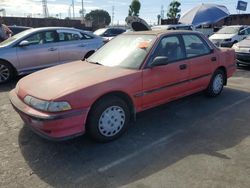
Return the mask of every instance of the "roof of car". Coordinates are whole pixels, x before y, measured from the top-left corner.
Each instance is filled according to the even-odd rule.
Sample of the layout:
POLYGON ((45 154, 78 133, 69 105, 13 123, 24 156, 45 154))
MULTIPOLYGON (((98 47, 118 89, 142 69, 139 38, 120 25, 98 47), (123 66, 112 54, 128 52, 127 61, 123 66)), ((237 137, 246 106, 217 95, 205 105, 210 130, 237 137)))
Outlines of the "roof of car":
POLYGON ((79 29, 68 27, 41 27, 39 28, 33 28, 34 31, 38 31, 49 30, 61 29, 62 30, 66 29, 69 30, 75 30, 84 31, 79 29))
POLYGON ((19 28, 28 29, 33 27, 20 26, 15 25, 11 25, 7 27, 12 28, 19 28))
POLYGON ((170 33, 169 34, 173 33, 177 34, 188 33, 200 33, 195 31, 179 30, 149 30, 151 31, 146 31, 132 32, 128 32, 124 34, 137 35, 135 34, 142 35, 161 35, 166 34, 170 33))

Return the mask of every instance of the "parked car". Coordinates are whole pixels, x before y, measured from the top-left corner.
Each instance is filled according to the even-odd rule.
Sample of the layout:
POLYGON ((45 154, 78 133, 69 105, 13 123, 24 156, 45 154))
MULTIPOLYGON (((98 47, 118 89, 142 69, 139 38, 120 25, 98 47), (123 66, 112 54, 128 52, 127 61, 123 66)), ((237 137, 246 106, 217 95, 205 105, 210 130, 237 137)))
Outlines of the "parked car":
POLYGON ((13 32, 12 36, 13 36, 21 32, 32 28, 30 27, 21 26, 17 26, 13 25, 15 26, 8 26, 11 31, 13 32))
POLYGON ((234 44, 232 48, 235 50, 236 54, 237 65, 239 66, 240 65, 246 65, 250 66, 250 36, 248 37, 247 38, 243 40, 238 43, 234 44))
POLYGON ((194 31, 195 29, 193 25, 184 24, 180 24, 164 25, 151 26, 144 20, 143 19, 136 16, 128 16, 125 21, 130 29, 128 30, 133 31, 140 31, 157 30, 192 30, 194 31))
POLYGON ((122 28, 116 28, 110 27, 112 28, 102 28, 95 31, 94 34, 103 38, 104 40, 104 42, 108 42, 114 38, 115 37, 125 32, 126 30, 122 28))
POLYGON ((22 75, 26 74, 45 68, 64 63, 70 62, 74 60, 82 60, 86 58, 95 52, 95 50, 102 46, 103 42, 102 38, 96 36, 88 32, 76 29, 71 28, 51 27, 42 28, 30 29, 22 32, 8 39, 0 44, 0 83, 4 83, 12 79, 16 75, 22 75))
POLYGON ((151 27, 152 30, 161 30, 159 29, 168 30, 189 30, 193 31, 192 30, 194 31, 195 29, 193 25, 179 24, 174 24, 170 25, 160 25, 151 27))
POLYGON ((221 29, 217 32, 208 38, 213 42, 213 43, 219 47, 231 47, 236 43, 246 38, 250 33, 250 27, 248 26, 239 25, 235 25, 233 26, 226 26, 221 29))
POLYGON ((197 32, 173 31, 160 31, 135 32, 123 34, 115 38, 101 48, 84 62, 79 61, 43 70, 25 77, 18 82, 16 88, 10 92, 10 100, 14 107, 26 124, 39 134, 50 139, 65 139, 80 135, 88 132, 95 140, 103 142, 110 141, 117 138, 127 129, 129 121, 135 117, 136 113, 188 95, 205 90, 208 95, 214 97, 220 94, 227 82, 227 78, 232 76, 235 71, 235 53, 233 49, 218 49, 203 35, 197 32))

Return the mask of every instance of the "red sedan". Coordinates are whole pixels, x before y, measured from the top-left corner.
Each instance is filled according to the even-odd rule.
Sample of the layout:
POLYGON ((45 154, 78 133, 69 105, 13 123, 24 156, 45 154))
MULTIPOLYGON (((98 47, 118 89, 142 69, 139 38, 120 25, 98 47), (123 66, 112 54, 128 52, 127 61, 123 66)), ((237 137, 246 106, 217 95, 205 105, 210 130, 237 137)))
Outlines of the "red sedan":
POLYGON ((220 49, 216 47, 200 33, 187 31, 147 31, 122 34, 104 46, 85 61, 79 61, 43 70, 25 77, 19 81, 15 89, 10 92, 10 99, 15 109, 20 115, 24 122, 40 135, 54 139, 65 139, 77 136, 87 132, 95 140, 104 142, 113 140, 120 136, 127 128, 130 120, 139 112, 188 95, 205 90, 207 95, 214 97, 220 94, 227 82, 227 78, 232 76, 236 69, 235 64, 235 52, 230 49, 220 49))

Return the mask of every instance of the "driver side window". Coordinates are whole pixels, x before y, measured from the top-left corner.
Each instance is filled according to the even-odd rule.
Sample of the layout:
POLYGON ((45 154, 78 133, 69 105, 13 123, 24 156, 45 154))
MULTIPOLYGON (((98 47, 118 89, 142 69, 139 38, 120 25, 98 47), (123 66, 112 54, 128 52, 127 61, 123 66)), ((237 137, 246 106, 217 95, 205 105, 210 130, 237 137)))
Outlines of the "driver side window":
POLYGON ((44 40, 43 33, 38 33, 33 35, 32 35, 29 37, 25 39, 25 40, 29 42, 29 45, 34 45, 43 44, 43 38, 44 40))
POLYGON ((170 63, 174 61, 180 60, 185 58, 185 54, 180 42, 178 36, 170 36, 168 37, 164 37, 160 42, 157 49, 156 53, 156 57, 159 56, 165 56, 169 59, 168 60, 170 63))
POLYGON ((34 34, 25 39, 25 40, 29 42, 29 45, 39 45, 49 43, 56 42, 56 36, 54 31, 49 31, 45 32, 42 32, 34 34))

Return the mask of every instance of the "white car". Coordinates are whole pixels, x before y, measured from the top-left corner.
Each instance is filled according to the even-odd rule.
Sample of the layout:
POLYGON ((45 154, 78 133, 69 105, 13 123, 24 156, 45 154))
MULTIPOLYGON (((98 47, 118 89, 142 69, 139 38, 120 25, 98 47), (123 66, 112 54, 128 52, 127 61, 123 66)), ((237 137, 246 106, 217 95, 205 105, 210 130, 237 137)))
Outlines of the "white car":
POLYGON ((250 66, 250 36, 248 37, 247 38, 243 40, 238 43, 234 44, 232 48, 235 50, 236 56, 236 61, 238 66, 243 65, 245 65, 250 66))
POLYGON ((244 39, 250 34, 250 27, 248 26, 239 25, 235 25, 233 26, 226 26, 221 29, 216 33, 209 37, 209 38, 213 43, 219 47, 231 47, 235 44, 244 39))
POLYGON ((173 24, 171 25, 160 25, 151 27, 152 30, 189 30, 193 31, 192 30, 194 31, 195 29, 193 25, 179 24, 173 24))

